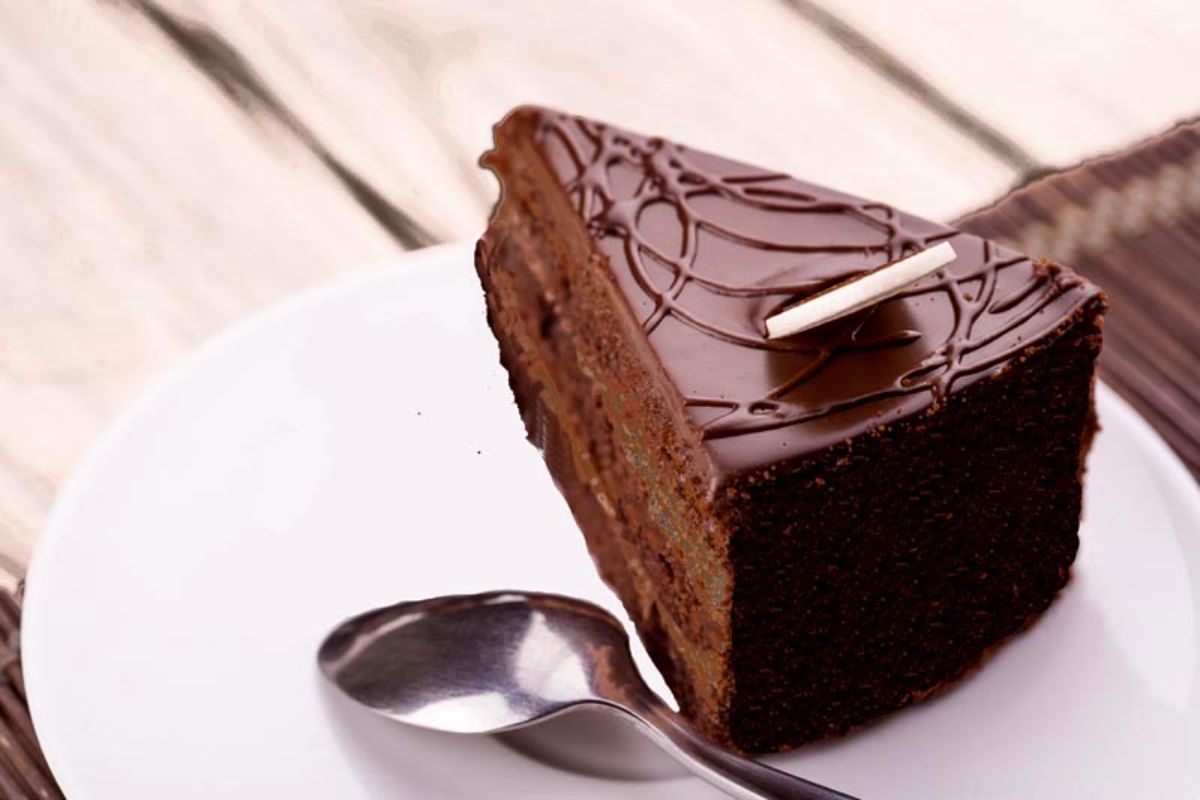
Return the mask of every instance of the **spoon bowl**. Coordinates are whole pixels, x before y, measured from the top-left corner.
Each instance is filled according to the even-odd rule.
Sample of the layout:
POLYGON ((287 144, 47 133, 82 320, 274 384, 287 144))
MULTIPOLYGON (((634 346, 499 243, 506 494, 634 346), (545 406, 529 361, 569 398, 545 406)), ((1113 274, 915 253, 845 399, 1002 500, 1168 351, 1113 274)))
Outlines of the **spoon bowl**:
POLYGON ((372 611, 346 621, 329 636, 319 650, 318 661, 325 676, 350 698, 377 712, 406 723, 454 733, 496 733, 541 721, 582 703, 604 703, 609 694, 637 676, 623 628, 609 613, 589 603, 555 595, 498 592, 403 603, 372 611))

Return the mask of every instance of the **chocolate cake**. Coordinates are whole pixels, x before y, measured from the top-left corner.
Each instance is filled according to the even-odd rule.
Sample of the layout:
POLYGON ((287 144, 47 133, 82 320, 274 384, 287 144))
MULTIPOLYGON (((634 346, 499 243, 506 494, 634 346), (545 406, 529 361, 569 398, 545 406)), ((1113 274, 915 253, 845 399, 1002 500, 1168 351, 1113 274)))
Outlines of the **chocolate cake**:
POLYGON ((476 257, 492 327, 526 428, 570 505, 602 575, 621 598, 684 710, 710 738, 741 751, 776 751, 841 733, 939 690, 1046 609, 1066 582, 1077 550, 1083 459, 1093 427, 1093 364, 1101 345, 1102 292, 1065 267, 1028 258, 975 236, 784 175, 550 110, 520 107, 499 124, 484 164, 500 177, 502 194, 476 257), (766 340, 764 319, 799 298, 945 240, 958 252, 955 262, 883 303, 794 337, 766 340))

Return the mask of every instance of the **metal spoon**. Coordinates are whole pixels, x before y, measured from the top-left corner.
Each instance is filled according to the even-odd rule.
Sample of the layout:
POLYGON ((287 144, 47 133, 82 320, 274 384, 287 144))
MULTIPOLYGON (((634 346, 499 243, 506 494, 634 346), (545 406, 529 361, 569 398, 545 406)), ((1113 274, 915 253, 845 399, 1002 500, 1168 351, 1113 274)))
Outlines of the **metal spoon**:
POLYGON ((739 799, 854 800, 848 796, 733 754, 707 741, 646 686, 633 663, 625 630, 615 618, 595 605, 565 596, 498 591, 399 604, 359 615, 338 626, 321 645, 317 659, 325 676, 350 698, 385 716, 413 725, 458 733, 494 733, 529 725, 580 707, 599 707, 630 718, 659 745, 695 775, 739 799))

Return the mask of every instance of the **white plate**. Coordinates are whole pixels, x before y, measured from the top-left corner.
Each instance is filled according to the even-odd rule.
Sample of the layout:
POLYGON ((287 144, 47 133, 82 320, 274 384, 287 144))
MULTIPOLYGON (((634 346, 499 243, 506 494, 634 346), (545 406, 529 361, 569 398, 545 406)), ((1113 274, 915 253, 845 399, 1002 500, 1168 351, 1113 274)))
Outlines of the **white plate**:
MULTIPOLYGON (((110 430, 62 494, 35 560, 25 610, 24 653, 31 706, 49 761, 71 800, 453 798, 701 798, 715 793, 688 777, 642 784, 584 777, 528 759, 493 739, 430 734, 362 715, 326 691, 315 670, 314 651, 325 630, 348 614, 401 599, 507 587, 567 592, 620 608, 595 575, 580 536, 532 446, 526 445, 487 325, 467 245, 418 252, 398 264, 299 296, 226 334, 174 369, 110 430)), ((1197 583, 1200 579, 1200 501, 1195 483, 1147 425, 1108 390, 1098 395, 1104 429, 1091 458, 1082 551, 1073 582, 1047 616, 973 677, 935 701, 895 715, 849 739, 778 758, 774 763, 866 798, 1195 798, 1200 796, 1200 694, 1197 687, 1197 583)))

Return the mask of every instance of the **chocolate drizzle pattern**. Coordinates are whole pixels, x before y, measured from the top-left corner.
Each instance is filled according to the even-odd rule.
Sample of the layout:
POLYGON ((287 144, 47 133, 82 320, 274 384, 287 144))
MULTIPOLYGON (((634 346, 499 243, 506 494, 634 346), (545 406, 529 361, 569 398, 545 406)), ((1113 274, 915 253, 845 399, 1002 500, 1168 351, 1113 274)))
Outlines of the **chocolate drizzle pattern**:
MULTIPOLYGON (((770 369, 771 381, 731 381, 718 391, 697 392, 686 375, 675 377, 705 439, 714 440, 779 429, 887 400, 924 395, 926 405, 946 396, 963 380, 992 371, 1062 321, 1063 315, 1097 291, 1063 267, 1037 263, 992 243, 902 213, 882 203, 863 201, 793 179, 702 154, 658 138, 646 138, 598 123, 546 110, 537 110, 536 136, 564 189, 596 240, 610 243, 614 271, 627 267, 632 306, 645 310, 640 322, 669 369, 677 359, 667 358, 660 339, 666 326, 687 327, 723 349, 742 350, 750 358, 785 359, 786 369, 770 369), (951 240, 960 256, 954 263, 879 306, 825 326, 815 334, 771 341, 763 337, 765 317, 794 300, 944 240, 951 240), (840 227, 794 241, 749 230, 738 225, 741 212, 830 221, 840 227), (873 354, 856 369, 878 370, 881 353, 893 354, 882 378, 838 381, 836 391, 811 388, 833 367, 853 356, 873 354), (648 210, 664 203, 678 221, 678 247, 667 246, 643 224, 648 210), (728 253, 756 252, 794 261, 774 270, 768 278, 755 280, 728 253), (943 332, 896 322, 920 320, 936 294, 948 300, 950 321, 943 332), (726 257, 722 265, 703 267, 697 262, 703 236, 724 239, 726 257), (717 198, 724 202, 722 214, 699 205, 717 198), (625 186, 613 177, 623 170, 625 186)), ((693 344, 690 353, 699 361, 705 348, 693 344)))

